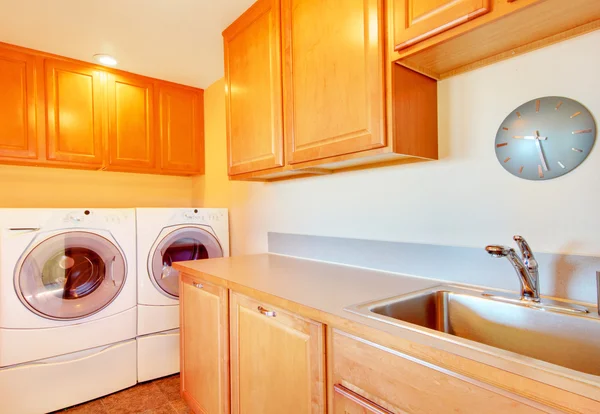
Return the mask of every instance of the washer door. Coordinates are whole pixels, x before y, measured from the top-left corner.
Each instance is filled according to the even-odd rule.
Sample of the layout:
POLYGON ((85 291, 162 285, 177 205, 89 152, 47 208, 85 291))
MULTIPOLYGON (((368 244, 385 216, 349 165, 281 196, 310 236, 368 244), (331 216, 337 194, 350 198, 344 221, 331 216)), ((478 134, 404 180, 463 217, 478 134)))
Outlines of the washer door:
POLYGON ((15 288, 20 299, 29 309, 41 316, 56 320, 69 320, 83 318, 99 311, 107 306, 116 298, 123 286, 126 278, 126 262, 119 248, 109 240, 97 234, 83 231, 74 231, 57 234, 44 240, 31 249, 17 267, 15 273, 15 288))
POLYGON ((149 272, 152 280, 158 289, 170 297, 179 298, 179 272, 171 267, 174 262, 223 257, 223 252, 220 244, 214 236, 205 230, 199 227, 185 226, 187 227, 181 227, 169 233, 160 240, 151 254, 149 262, 149 272))

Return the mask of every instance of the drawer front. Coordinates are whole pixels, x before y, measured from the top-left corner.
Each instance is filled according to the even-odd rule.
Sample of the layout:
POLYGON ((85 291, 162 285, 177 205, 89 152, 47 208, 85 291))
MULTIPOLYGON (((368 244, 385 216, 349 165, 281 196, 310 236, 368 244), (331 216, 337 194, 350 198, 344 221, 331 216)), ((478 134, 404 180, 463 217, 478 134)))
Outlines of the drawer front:
MULTIPOLYGON (((416 359, 341 332, 334 330, 332 341, 333 384, 342 386, 377 406, 394 413, 428 413, 435 414, 447 412, 499 414, 504 413, 540 413, 553 411, 534 402, 451 372, 416 359)), ((379 411, 358 411, 346 410, 350 413, 370 413, 379 411)))
POLYGON ((491 0, 396 0, 394 4, 394 18, 396 51, 405 48, 478 17, 491 11, 491 0))
POLYGON ((333 414, 391 414, 391 412, 385 409, 340 385, 334 385, 333 404, 333 414))

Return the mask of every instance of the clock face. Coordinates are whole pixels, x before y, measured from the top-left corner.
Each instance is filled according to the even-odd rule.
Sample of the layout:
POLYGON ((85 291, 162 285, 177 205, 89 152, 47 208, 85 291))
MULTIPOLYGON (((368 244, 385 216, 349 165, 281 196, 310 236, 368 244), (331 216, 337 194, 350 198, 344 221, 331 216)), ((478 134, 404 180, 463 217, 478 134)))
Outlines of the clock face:
POLYGON ((552 96, 535 99, 520 106, 510 113, 500 126, 496 135, 495 145, 496 155, 501 165, 510 173, 520 178, 531 180, 545 180, 559 177, 572 171, 586 159, 593 147, 596 135, 596 126, 593 116, 582 104, 569 98, 552 96))

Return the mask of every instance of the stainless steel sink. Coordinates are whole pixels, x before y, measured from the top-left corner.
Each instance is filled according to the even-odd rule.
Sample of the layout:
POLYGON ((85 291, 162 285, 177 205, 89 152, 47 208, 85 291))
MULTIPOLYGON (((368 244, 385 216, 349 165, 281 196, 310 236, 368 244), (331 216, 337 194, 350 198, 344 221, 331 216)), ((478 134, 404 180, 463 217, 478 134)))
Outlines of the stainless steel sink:
POLYGON ((597 313, 574 312, 566 307, 563 311, 561 302, 555 301, 548 305, 523 303, 519 300, 506 297, 504 293, 492 293, 450 286, 438 286, 430 289, 387 299, 351 306, 345 310, 396 325, 401 321, 446 334, 505 350, 589 374, 600 375, 600 318, 597 313))

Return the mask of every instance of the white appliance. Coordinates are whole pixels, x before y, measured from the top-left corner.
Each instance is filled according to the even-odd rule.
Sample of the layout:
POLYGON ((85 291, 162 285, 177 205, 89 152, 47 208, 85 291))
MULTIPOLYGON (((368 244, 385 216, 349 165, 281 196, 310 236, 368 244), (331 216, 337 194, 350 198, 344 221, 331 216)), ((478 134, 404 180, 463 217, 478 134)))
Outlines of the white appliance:
POLYGON ((0 209, 0 413, 40 413, 52 411, 102 396, 136 384, 136 290, 135 209, 0 209))
POLYGON ((174 261, 197 260, 229 256, 228 209, 215 209, 185 208, 181 209, 149 208, 136 209, 137 227, 138 293, 138 336, 137 340, 138 368, 138 381, 142 382, 179 372, 179 273, 170 266, 174 261))

